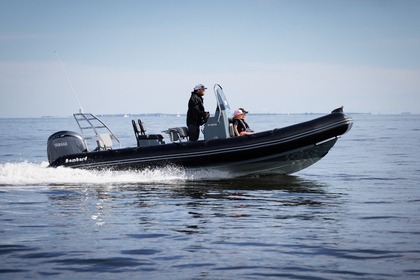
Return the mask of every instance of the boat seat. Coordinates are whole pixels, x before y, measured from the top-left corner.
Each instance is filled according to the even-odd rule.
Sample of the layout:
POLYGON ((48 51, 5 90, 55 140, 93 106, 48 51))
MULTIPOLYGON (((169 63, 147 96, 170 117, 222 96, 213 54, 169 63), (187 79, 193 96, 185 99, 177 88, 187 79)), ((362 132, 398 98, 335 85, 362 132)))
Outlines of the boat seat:
POLYGON ((234 137, 235 135, 233 127, 233 124, 231 123, 229 123, 229 131, 230 137, 234 137))
POLYGON ((145 129, 144 123, 139 119, 138 118, 138 122, 135 122, 135 120, 132 120, 133 129, 136 137, 137 139, 139 135, 145 135, 146 130, 145 129))
POLYGON ((112 140, 111 135, 107 134, 99 134, 97 135, 99 139, 97 139, 97 143, 99 151, 100 150, 105 150, 112 149, 112 140))
POLYGON ((173 127, 175 128, 170 128, 165 131, 162 131, 168 134, 171 141, 174 142, 181 142, 185 140, 189 141, 188 140, 188 128, 186 127, 173 127))
POLYGON ((137 146, 139 147, 144 146, 151 146, 155 145, 164 144, 164 140, 162 135, 160 134, 146 134, 146 131, 144 123, 139 118, 138 121, 132 120, 133 129, 134 131, 137 142, 137 146))

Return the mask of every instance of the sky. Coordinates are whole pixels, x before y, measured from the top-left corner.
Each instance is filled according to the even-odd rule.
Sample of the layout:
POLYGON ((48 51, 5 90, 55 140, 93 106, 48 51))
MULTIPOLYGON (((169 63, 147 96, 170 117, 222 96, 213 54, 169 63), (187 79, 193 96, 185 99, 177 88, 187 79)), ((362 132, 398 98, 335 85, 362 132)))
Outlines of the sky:
POLYGON ((215 107, 213 87, 217 83, 222 86, 232 109, 243 107, 252 113, 323 113, 344 105, 345 112, 383 114, 420 113, 420 0, 218 0, 206 1, 194 0, 73 1, 55 0, 0 0, 0 117, 70 116, 82 107, 84 111, 99 114, 186 113, 188 100, 194 85, 201 83, 207 86, 204 105, 213 114, 215 107))

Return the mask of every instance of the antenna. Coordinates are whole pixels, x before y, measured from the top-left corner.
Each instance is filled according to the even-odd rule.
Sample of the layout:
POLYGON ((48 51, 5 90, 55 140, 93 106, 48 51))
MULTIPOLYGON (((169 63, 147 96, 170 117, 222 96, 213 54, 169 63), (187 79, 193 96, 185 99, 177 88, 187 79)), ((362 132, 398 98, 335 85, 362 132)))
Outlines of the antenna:
POLYGON ((74 96, 79 106, 79 113, 83 113, 83 110, 79 100, 72 85, 71 81, 60 59, 57 52, 55 50, 54 52, 62 69, 65 75, 70 86, 74 96))

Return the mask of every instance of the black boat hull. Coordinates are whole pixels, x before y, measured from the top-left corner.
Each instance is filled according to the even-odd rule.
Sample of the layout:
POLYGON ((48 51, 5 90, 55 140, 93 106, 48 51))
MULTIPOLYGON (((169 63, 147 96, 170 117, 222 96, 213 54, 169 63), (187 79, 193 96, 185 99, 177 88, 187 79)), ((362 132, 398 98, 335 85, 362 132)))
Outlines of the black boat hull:
POLYGON ((191 142, 184 142, 165 144, 146 147, 137 147, 114 149, 103 151, 85 152, 63 156, 51 163, 51 167, 63 166, 67 167, 89 169, 110 169, 114 170, 141 169, 166 166, 170 165, 188 168, 211 168, 241 174, 257 174, 267 173, 290 174, 306 168, 324 157, 336 142, 338 137, 348 131, 352 125, 352 120, 341 112, 335 112, 313 120, 282 128, 256 133, 252 135, 222 139, 214 139, 191 142))

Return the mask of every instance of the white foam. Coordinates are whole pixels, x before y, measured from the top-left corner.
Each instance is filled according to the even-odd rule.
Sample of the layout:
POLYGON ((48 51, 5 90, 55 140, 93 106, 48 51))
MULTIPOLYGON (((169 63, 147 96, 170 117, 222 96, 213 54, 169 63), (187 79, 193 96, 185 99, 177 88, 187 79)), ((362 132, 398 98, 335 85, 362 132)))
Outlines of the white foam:
POLYGON ((0 186, 34 186, 57 185, 80 185, 87 184, 91 185, 148 183, 166 183, 170 184, 182 180, 196 180, 222 178, 228 178, 228 174, 221 172, 205 170, 198 170, 190 171, 180 168, 170 167, 151 169, 147 169, 139 171, 104 171, 86 170, 60 167, 56 168, 47 168, 48 162, 37 163, 23 162, 17 163, 8 163, 0 164, 0 186))

